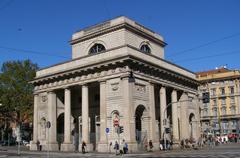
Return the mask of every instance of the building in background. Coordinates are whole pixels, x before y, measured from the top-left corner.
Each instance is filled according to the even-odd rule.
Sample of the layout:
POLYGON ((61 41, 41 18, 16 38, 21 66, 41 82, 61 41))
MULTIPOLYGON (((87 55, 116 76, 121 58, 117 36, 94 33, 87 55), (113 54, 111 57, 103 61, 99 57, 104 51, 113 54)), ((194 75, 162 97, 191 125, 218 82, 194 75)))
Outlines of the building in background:
POLYGON ((240 70, 230 70, 225 67, 217 68, 216 69, 197 73, 197 79, 200 83, 199 89, 200 95, 205 92, 209 92, 210 96, 210 103, 202 103, 200 107, 201 109, 201 118, 202 132, 206 134, 225 135, 231 136, 232 134, 239 133, 240 113, 240 70))

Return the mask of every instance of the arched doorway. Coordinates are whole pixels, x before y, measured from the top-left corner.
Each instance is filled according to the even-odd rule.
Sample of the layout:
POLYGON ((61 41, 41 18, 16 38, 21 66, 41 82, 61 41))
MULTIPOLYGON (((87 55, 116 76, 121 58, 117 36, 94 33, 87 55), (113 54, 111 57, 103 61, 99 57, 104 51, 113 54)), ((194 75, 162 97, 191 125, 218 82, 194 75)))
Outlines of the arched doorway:
POLYGON ((140 148, 143 148, 145 143, 148 141, 148 118, 150 117, 147 117, 147 112, 146 108, 142 105, 138 105, 137 109, 136 107, 135 116, 135 124, 136 136, 136 140, 139 145, 140 148))
POLYGON ((189 116, 189 128, 190 138, 194 138, 194 132, 195 134, 194 130, 196 121, 195 120, 195 116, 192 112, 189 116))
POLYGON ((61 148, 61 144, 63 143, 64 139, 64 113, 63 113, 59 115, 57 119, 57 141, 59 145, 59 151, 61 148))

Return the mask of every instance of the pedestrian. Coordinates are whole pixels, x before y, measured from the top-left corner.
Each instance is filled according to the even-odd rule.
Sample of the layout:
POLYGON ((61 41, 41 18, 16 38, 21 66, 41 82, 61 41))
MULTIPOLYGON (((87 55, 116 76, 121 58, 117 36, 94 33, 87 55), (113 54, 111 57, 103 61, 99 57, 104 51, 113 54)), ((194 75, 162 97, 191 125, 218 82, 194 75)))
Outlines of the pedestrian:
POLYGON ((144 148, 147 152, 148 150, 148 143, 147 139, 144 139, 144 148))
POLYGON ((40 151, 40 141, 38 139, 36 143, 37 147, 37 151, 40 151))
POLYGON ((151 139, 149 142, 149 148, 150 150, 148 151, 152 151, 153 147, 153 144, 151 139))
POLYGON ((174 141, 170 140, 169 145, 169 150, 172 150, 173 148, 173 142, 174 141))
POLYGON ((123 152, 125 155, 128 151, 128 145, 123 138, 123 152))
POLYGON ((87 146, 84 140, 82 143, 82 153, 85 154, 86 152, 86 146, 87 146))
POLYGON ((182 138, 180 145, 181 143, 181 149, 184 149, 185 144, 184 146, 184 140, 182 138))
POLYGON ((112 146, 112 142, 110 142, 109 147, 109 153, 111 153, 112 146))
POLYGON ((160 150, 163 150, 164 140, 162 138, 160 141, 160 150))
POLYGON ((118 155, 119 147, 119 145, 117 141, 115 141, 115 143, 114 147, 116 155, 118 155))

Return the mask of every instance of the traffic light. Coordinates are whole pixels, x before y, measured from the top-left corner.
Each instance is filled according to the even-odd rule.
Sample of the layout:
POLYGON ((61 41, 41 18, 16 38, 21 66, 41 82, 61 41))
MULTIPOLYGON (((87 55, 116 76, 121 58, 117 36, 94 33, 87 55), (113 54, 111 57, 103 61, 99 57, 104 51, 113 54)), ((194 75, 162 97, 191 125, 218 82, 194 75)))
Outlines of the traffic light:
POLYGON ((165 128, 165 133, 170 133, 171 131, 171 129, 169 128, 165 128))
POLYGON ((119 126, 119 133, 123 133, 124 131, 124 130, 123 126, 119 126))
POLYGON ((202 99, 203 103, 209 103, 210 98, 209 97, 209 92, 206 92, 202 93, 202 99))

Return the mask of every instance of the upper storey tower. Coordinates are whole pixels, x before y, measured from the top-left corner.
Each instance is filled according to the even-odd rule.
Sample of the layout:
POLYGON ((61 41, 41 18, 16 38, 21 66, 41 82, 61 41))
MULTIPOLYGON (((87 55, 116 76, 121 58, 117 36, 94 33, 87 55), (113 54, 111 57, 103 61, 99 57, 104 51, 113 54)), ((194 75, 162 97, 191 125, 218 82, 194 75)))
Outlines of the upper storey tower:
POLYGON ((144 53, 150 54, 157 57, 164 59, 164 47, 166 44, 163 39, 163 37, 158 34, 128 18, 122 16, 112 20, 104 22, 99 24, 82 30, 73 34, 70 43, 72 46, 72 59, 92 55, 103 52, 120 48, 120 47, 129 46, 144 53))

